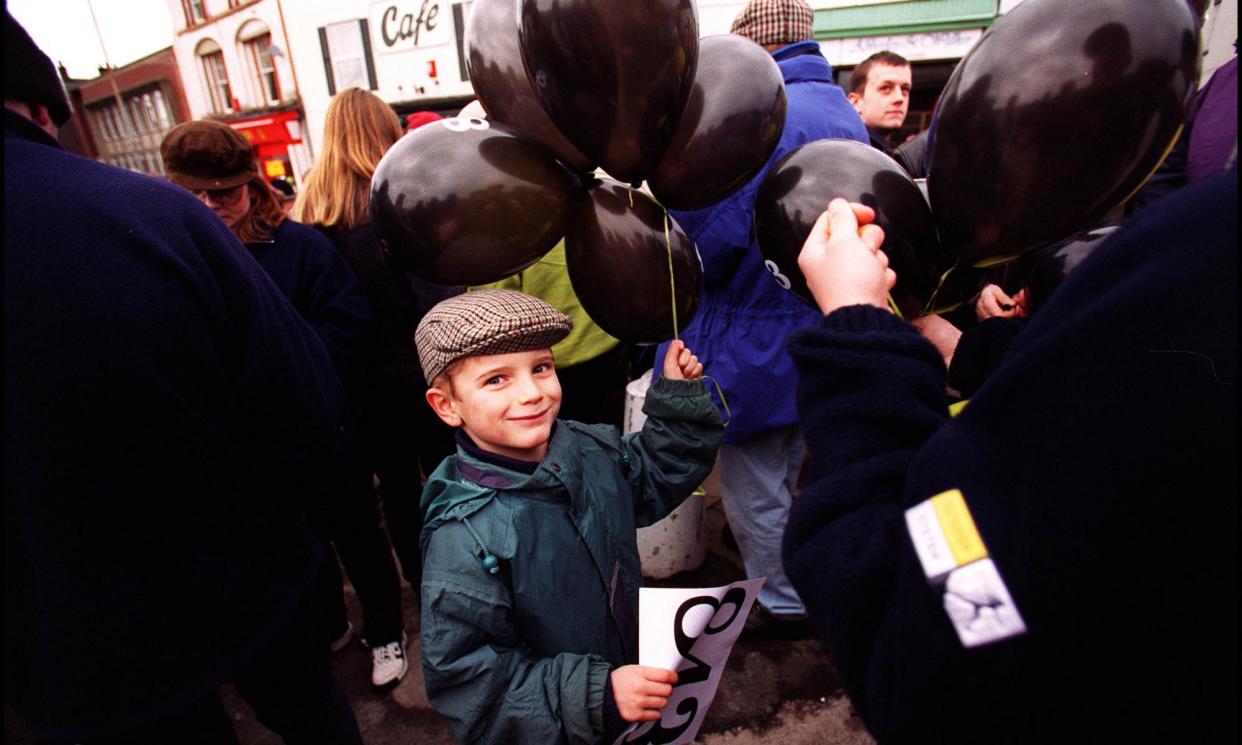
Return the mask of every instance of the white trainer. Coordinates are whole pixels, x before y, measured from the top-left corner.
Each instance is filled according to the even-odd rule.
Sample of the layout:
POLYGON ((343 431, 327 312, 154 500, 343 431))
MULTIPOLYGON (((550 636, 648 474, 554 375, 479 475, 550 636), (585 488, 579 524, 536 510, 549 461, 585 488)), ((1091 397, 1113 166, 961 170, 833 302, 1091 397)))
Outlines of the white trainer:
POLYGON ((400 640, 380 645, 375 645, 371 649, 373 663, 372 672, 372 684, 376 687, 385 687, 399 682, 405 674, 408 668, 405 652, 406 636, 403 632, 400 640))

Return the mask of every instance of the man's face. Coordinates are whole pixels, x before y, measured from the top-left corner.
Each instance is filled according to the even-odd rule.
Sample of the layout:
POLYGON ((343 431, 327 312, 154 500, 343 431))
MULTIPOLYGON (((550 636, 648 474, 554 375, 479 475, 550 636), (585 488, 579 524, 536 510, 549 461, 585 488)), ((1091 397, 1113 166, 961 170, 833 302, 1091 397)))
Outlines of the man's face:
POLYGON ((896 66, 876 64, 868 71, 867 82, 862 94, 849 93, 848 98, 860 115, 866 126, 883 130, 897 129, 904 123, 909 107, 909 95, 912 85, 912 70, 910 66, 896 66))
POLYGON ((461 426, 480 449, 519 460, 540 461, 546 454, 552 427, 559 412, 562 393, 550 348, 532 351, 464 358, 452 374, 452 385, 434 388, 428 392, 428 401, 444 421, 453 426, 461 426))

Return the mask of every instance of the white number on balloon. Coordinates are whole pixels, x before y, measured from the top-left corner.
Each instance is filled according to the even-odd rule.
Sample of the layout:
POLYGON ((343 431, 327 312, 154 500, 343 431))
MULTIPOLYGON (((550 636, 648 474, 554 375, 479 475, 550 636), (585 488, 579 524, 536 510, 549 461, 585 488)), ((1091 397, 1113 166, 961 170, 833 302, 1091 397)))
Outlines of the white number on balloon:
POLYGON ((781 273, 779 267, 771 260, 765 260, 765 266, 769 272, 773 275, 776 280, 784 289, 789 290, 791 287, 791 282, 786 276, 781 273))
POLYGON ((490 126, 486 120, 474 117, 463 118, 457 117, 442 119, 442 125, 454 132, 465 132, 471 130, 487 130, 490 126))

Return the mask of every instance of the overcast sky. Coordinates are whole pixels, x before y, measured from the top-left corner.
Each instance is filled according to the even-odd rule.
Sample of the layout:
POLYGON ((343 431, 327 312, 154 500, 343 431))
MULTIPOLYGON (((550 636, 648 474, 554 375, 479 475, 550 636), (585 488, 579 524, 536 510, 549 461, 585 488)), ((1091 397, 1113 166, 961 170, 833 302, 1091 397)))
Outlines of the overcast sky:
POLYGON ((173 45, 173 27, 166 0, 90 0, 89 7, 86 0, 7 0, 7 8, 54 63, 63 62, 71 77, 85 79, 98 76, 98 67, 104 64, 104 55, 91 18, 90 7, 94 8, 109 62, 118 67, 141 58, 155 51, 173 45))

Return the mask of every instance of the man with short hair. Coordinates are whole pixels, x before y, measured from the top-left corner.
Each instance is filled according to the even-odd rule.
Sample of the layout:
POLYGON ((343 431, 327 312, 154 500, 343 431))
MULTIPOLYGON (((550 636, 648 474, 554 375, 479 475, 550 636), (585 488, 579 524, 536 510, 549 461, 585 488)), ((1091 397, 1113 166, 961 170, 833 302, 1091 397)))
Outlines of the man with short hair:
POLYGON ((872 55, 859 64, 851 74, 849 100, 861 117, 866 127, 873 146, 889 155, 898 144, 892 141, 892 134, 903 125, 908 112, 910 92, 912 87, 912 68, 908 60, 898 54, 888 51, 881 51, 872 55))

